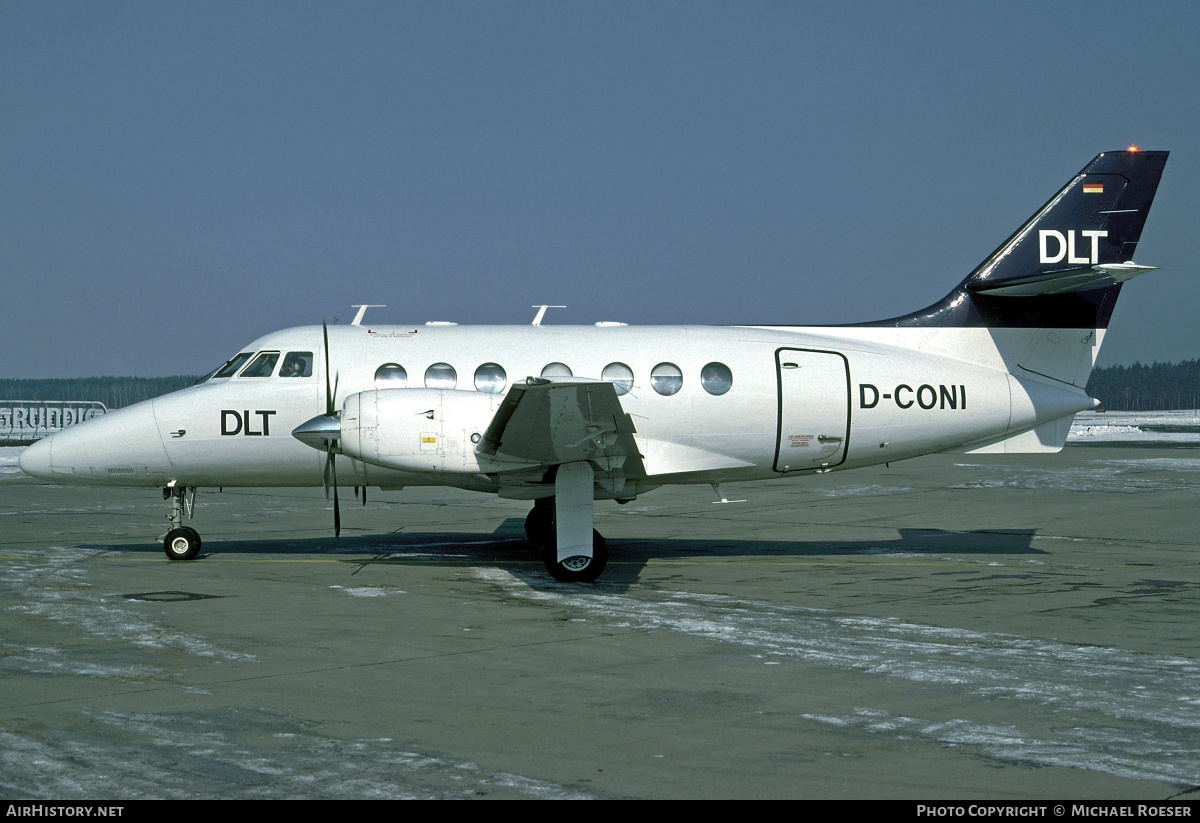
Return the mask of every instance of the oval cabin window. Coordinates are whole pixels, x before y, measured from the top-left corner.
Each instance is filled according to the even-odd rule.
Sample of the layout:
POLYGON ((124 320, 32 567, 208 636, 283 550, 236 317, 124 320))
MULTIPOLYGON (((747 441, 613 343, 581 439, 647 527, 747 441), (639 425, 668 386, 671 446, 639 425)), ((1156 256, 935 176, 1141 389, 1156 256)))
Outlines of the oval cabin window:
POLYGON ((455 389, 457 380, 456 370, 446 362, 432 364, 426 371, 425 376, 425 388, 442 389, 455 389))
POLYGON ((480 392, 493 393, 502 393, 506 385, 506 374, 503 368, 495 363, 485 363, 476 370, 474 377, 475 388, 480 392))
POLYGON ((730 369, 722 363, 712 362, 703 367, 701 374, 701 385, 707 393, 718 396, 728 392, 732 384, 732 375, 730 369))
POLYGON ((613 383, 616 391, 616 395, 623 395, 630 391, 633 385, 633 372, 625 363, 612 363, 605 367, 602 373, 602 379, 613 383))
POLYGON ((660 363, 654 367, 651 373, 651 384, 653 389, 661 395, 668 396, 674 395, 681 389, 683 380, 681 370, 675 365, 671 363, 660 363))
POLYGON ((377 388, 402 388, 406 387, 407 379, 407 374, 405 369, 400 365, 396 363, 385 363, 378 368, 374 376, 374 382, 377 388))
POLYGON ((555 362, 546 365, 541 371, 540 377, 550 378, 554 377, 565 378, 573 377, 572 370, 566 365, 560 362, 555 362))

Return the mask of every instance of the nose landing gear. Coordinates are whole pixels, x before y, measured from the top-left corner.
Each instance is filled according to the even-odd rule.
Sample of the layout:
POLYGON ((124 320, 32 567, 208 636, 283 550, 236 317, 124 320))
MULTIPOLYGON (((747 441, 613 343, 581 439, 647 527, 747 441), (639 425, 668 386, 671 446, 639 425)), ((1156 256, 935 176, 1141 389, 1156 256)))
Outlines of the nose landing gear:
POLYGON ((192 560, 198 555, 201 545, 201 540, 197 531, 189 527, 182 527, 170 530, 163 540, 164 551, 169 559, 176 560, 192 560))
POLYGON ((191 496, 187 496, 187 487, 172 484, 163 489, 164 499, 172 499, 172 505, 168 518, 172 528, 162 537, 165 554, 170 560, 191 560, 197 556, 201 547, 201 538, 195 529, 181 525, 185 509, 190 520, 193 514, 196 489, 191 487, 191 496))

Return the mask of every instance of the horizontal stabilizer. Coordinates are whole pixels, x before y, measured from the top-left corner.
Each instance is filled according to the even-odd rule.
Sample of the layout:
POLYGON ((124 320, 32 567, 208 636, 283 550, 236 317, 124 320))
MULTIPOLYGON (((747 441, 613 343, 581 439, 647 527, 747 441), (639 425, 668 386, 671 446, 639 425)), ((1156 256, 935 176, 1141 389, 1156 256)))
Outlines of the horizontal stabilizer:
POLYGON ((1122 263, 1102 264, 1047 272, 995 282, 985 281, 967 282, 967 289, 972 292, 1000 296, 1030 296, 1060 294, 1103 288, 1121 283, 1156 269, 1158 267, 1142 266, 1129 261, 1122 263))
POLYGON ((1074 419, 1074 415, 1068 415, 1042 424, 1034 428, 1012 435, 983 443, 946 450, 946 453, 969 454, 1014 454, 1057 453, 1062 450, 1074 419))

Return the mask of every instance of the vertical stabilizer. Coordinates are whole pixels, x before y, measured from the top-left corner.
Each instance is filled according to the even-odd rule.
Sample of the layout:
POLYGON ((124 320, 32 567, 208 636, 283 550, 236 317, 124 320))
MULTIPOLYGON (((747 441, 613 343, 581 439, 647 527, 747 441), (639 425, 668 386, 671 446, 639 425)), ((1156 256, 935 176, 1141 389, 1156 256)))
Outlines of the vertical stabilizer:
POLYGON ((1024 331, 1003 334, 1005 359, 1011 365, 1075 386, 1085 386, 1123 282, 1153 269, 1132 261, 1169 152, 1131 149, 1102 153, 1092 160, 942 300, 923 310, 872 325, 942 328, 978 327, 1024 331))

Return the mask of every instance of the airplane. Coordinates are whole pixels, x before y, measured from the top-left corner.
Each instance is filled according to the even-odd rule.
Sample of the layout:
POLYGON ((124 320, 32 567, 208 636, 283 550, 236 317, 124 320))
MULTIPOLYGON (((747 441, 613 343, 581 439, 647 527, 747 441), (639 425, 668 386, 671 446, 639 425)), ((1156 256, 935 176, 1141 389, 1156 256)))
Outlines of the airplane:
POLYGON ((197 530, 183 524, 200 487, 332 486, 335 535, 341 532, 337 477, 366 491, 366 487, 449 486, 533 502, 524 529, 552 577, 561 582, 593 582, 608 564, 608 546, 592 525, 595 500, 626 503, 667 484, 711 484, 724 500, 723 483, 805 477, 937 453, 1032 453, 1061 451, 1075 413, 1099 406, 1084 390, 1124 281, 1153 270, 1132 260, 1169 153, 1132 148, 1098 154, 939 302, 911 314, 859 325, 632 326, 605 321, 591 326, 544 326, 542 308, 533 324, 521 326, 363 325, 362 310, 351 325, 293 327, 257 338, 193 387, 120 409, 54 433, 23 450, 18 465, 30 476, 55 483, 156 487, 171 504, 163 547, 171 560, 194 560, 202 547, 197 530))

